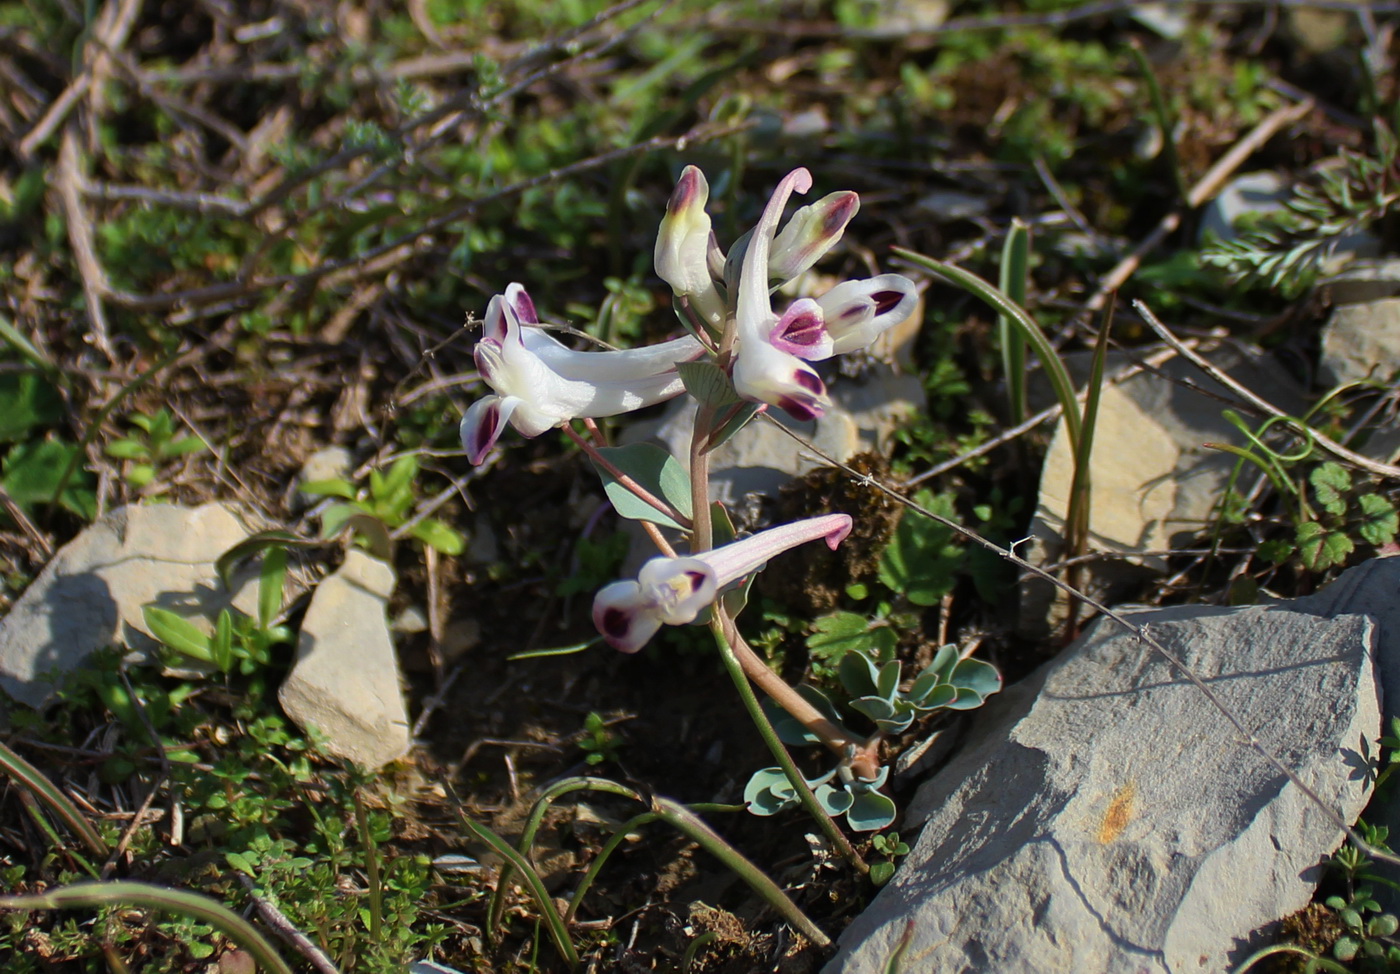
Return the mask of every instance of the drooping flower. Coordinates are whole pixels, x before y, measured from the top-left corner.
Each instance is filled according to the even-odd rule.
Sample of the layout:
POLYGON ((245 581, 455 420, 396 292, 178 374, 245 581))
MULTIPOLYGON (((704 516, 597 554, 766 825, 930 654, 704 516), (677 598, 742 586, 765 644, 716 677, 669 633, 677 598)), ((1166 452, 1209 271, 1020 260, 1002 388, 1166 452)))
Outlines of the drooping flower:
POLYGON ((505 294, 492 297, 483 324, 483 334, 473 353, 479 373, 494 392, 473 404, 463 417, 459 432, 470 463, 480 463, 508 423, 529 438, 578 418, 611 416, 652 405, 678 395, 683 389, 675 363, 697 359, 705 350, 697 340, 688 336, 669 342, 630 350, 581 352, 569 349, 541 328, 532 302, 522 285, 511 284, 505 294))
POLYGON ((833 551, 851 530, 852 519, 846 514, 831 514, 775 527, 722 547, 690 557, 657 557, 643 564, 637 579, 613 582, 596 593, 593 609, 593 623, 608 643, 623 652, 635 653, 664 625, 690 624, 726 587, 758 569, 775 555, 803 543, 823 538, 833 551))

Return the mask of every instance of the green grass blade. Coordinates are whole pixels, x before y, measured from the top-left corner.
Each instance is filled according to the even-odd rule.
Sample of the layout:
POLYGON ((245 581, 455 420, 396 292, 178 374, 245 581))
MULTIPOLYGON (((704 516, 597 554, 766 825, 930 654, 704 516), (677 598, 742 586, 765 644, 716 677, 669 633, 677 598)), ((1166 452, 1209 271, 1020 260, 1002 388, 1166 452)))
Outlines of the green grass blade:
POLYGON ((0 767, 15 780, 26 787, 48 806, 82 841, 86 847, 94 856, 105 859, 110 851, 107 845, 70 799, 36 768, 5 744, 0 741, 0 767))
MULTIPOLYGON (((1005 313, 998 315, 998 337, 1008 394, 1009 422, 1015 426, 1027 417, 1027 402, 1025 374, 1026 340, 1005 313)), ((999 289, 1015 304, 1024 307, 1027 293, 1031 234, 1029 225, 1014 217, 1004 244, 999 272, 999 289)))
MULTIPOLYGON (((516 870, 518 870, 529 888, 538 910, 557 949, 571 969, 579 965, 579 957, 569 937, 566 927, 538 873, 523 855, 490 829, 462 814, 461 822, 476 838, 489 846, 516 870)), ((498 884, 498 888, 505 883, 507 874, 503 868, 498 884)))
POLYGON ((263 968, 273 974, 293 974, 292 970, 256 928, 232 909, 206 895, 131 881, 82 883, 53 889, 41 894, 0 897, 0 909, 54 909, 120 907, 141 907, 183 915, 208 923, 250 953, 263 968))
POLYGON ((1094 349, 1086 391, 1086 398, 1081 423, 1081 436, 1075 447, 1072 480, 1066 516, 1066 531, 1067 555, 1072 558, 1084 554, 1087 546, 1089 530, 1091 483, 1091 465, 1094 434, 1101 398, 1112 312, 1106 315, 1094 349))
POLYGON ((1058 354, 1032 317, 1022 308, 981 277, 963 269, 900 247, 893 247, 892 252, 919 267, 980 297, 1019 330, 1035 351, 1047 373, 1063 413, 1071 444, 1077 447, 1080 437, 1080 420, 1076 394, 1068 374, 1058 354))

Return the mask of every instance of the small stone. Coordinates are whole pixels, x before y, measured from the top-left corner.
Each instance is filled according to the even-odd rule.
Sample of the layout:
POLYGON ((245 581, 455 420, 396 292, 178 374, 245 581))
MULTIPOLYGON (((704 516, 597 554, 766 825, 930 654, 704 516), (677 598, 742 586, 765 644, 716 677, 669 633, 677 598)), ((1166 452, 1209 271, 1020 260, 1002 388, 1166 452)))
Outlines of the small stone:
POLYGON ((1385 382, 1400 369, 1400 298, 1388 298, 1364 303, 1341 305, 1335 308, 1323 331, 1320 372, 1324 382, 1335 385, 1369 379, 1385 382))
POLYGON ((214 568, 218 557, 253 533, 250 516, 233 505, 212 502, 193 509, 172 504, 127 505, 106 513, 61 549, 0 622, 0 689, 27 706, 43 706, 56 688, 54 678, 77 669, 94 650, 116 644, 147 653, 158 645, 145 626, 142 608, 151 605, 177 612, 212 630, 212 619, 227 606, 251 615, 257 612, 258 564, 256 560, 236 572, 232 592, 223 587, 214 568))
MULTIPOLYGON (((1104 618, 1060 658, 997 697, 981 710, 959 756, 919 789, 904 825, 926 819, 922 833, 892 880, 840 938, 841 951, 825 970, 831 974, 878 974, 904 941, 904 970, 1049 974, 1079 972, 1178 974, 1232 969, 1257 946, 1256 931, 1300 909, 1313 895, 1323 862, 1344 834, 1314 803, 1247 744, 1199 690, 1132 632, 1104 618)), ((1202 677, 1237 718, 1345 821, 1356 821, 1370 792, 1372 777, 1356 772, 1365 755, 1375 755, 1382 718, 1375 660, 1398 671, 1398 630, 1361 613, 1383 606, 1400 623, 1400 558, 1348 571, 1332 588, 1307 599, 1239 609, 1195 606, 1133 611, 1129 615, 1202 677)))
POLYGON ((348 450, 338 446, 332 446, 320 450, 310 456, 302 466, 299 483, 337 479, 350 479, 353 458, 348 450))
POLYGON ((340 568, 317 585, 299 632, 296 662, 278 693, 283 709, 300 727, 315 727, 326 736, 328 751, 370 771, 406 754, 410 745, 409 724, 401 690, 396 656, 384 610, 397 581, 392 567, 353 547, 340 568))

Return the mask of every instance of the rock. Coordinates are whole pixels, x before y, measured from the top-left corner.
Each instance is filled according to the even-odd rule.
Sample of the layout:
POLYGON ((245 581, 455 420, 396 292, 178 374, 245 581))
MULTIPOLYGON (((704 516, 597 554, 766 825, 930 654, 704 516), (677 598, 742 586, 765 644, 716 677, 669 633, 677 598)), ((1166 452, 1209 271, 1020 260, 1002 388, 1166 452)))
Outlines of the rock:
MULTIPOLYGON (((1202 445, 1211 442, 1247 446, 1247 439, 1221 415, 1234 396, 1182 358, 1172 358, 1157 368, 1156 373, 1141 372, 1117 384, 1105 383, 1091 459, 1089 548, 1122 556, 1088 563, 1081 583, 1095 594, 1111 593, 1167 566, 1163 556, 1139 553, 1161 551, 1189 543, 1206 529, 1237 458, 1202 445)), ((1038 505, 1029 530, 1033 543, 1023 554, 1035 564, 1047 564, 1062 557, 1062 529, 1067 512, 1074 458, 1063 420, 1058 424, 1043 466, 1038 505)), ((1296 415, 1303 409, 1301 392, 1293 381, 1273 360, 1255 351, 1223 347, 1208 356, 1217 367, 1276 406, 1296 415)), ((1022 583, 1021 631, 1038 636, 1054 625, 1064 607, 1057 589, 1035 577, 1022 583)), ((1067 362, 1072 373, 1087 369, 1086 358, 1073 357, 1067 362)), ((1106 371, 1112 376, 1127 360, 1113 356, 1106 371)))
MULTIPOLYGON (((824 452, 843 462, 860 451, 885 451, 895 430, 923 407, 924 394, 918 377, 900 374, 892 366, 873 362, 859 378, 840 377, 830 383, 831 408, 817 421, 799 423, 777 413, 785 425, 824 452)), ((825 463, 792 438, 759 417, 711 454, 711 497, 733 508, 751 491, 776 497, 778 489, 794 477, 800 476, 825 463)), ((660 420, 633 425, 620 440, 625 443, 653 440, 686 463, 696 404, 689 396, 675 400, 660 420)))
POLYGON ((1336 305, 1364 303, 1400 296, 1400 258, 1359 259, 1352 262, 1338 273, 1321 281, 1320 286, 1326 289, 1331 302, 1336 305))
POLYGON ((1323 331, 1320 373, 1324 382, 1335 385, 1368 379, 1385 382, 1400 369, 1400 298, 1387 298, 1363 303, 1342 305, 1335 307, 1323 331))
MULTIPOLYGON (((1319 865, 1341 842, 1343 832, 1245 742, 1198 690, 1135 636, 1105 618, 1057 660, 997 697, 980 712, 963 752, 918 791, 904 823, 928 821, 894 878, 844 934, 827 974, 877 974, 906 937, 903 971, 1085 972, 1190 972, 1227 970, 1254 949, 1253 933, 1308 903, 1321 873, 1319 865)), ((1132 618, 1183 658, 1257 737, 1348 822, 1356 820, 1373 781, 1356 770, 1364 755, 1376 755, 1381 699, 1372 654, 1382 630, 1388 643, 1400 642, 1400 558, 1355 568, 1329 589, 1305 600, 1247 608, 1188 607, 1133 611, 1132 618), (1374 598, 1390 617, 1379 622, 1356 612, 1375 609, 1374 598)), ((1392 645, 1388 665, 1400 672, 1400 647, 1392 645)))
POLYGON ((257 562, 236 574, 232 593, 224 589, 215 572, 217 558, 253 533, 249 517, 231 504, 211 503, 193 509, 171 504, 128 505, 103 515, 60 550, 0 622, 0 688, 16 700, 36 708, 47 702, 56 686, 54 679, 78 668, 93 650, 116 644, 147 652, 157 645, 145 626, 141 608, 152 604, 189 617, 209 620, 230 605, 250 615, 256 613, 257 562))
POLYGON ((404 755, 410 746, 409 724, 400 688, 396 656, 385 615, 386 603, 397 582, 392 567, 353 547, 338 570, 320 582, 314 592, 301 627, 295 664, 279 691, 279 701, 289 717, 304 728, 313 726, 326 736, 328 751, 370 771, 404 755))

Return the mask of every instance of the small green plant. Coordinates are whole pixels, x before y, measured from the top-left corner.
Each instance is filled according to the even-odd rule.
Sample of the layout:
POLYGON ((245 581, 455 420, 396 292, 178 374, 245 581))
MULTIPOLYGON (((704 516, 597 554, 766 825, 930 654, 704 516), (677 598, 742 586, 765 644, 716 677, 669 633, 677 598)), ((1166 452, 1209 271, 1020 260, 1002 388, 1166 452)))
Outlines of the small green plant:
MULTIPOLYGON (((850 650, 841 655, 835 672, 848 698, 845 708, 874 724, 877 734, 897 734, 908 728, 916 716, 942 709, 957 710, 975 709, 1001 688, 1001 678, 995 667, 983 661, 961 658, 956 645, 945 645, 905 689, 901 689, 902 668, 899 660, 878 661, 865 650, 850 650)), ((886 766, 874 780, 856 779, 843 761, 836 768, 807 782, 819 803, 832 817, 844 816, 855 831, 874 831, 888 826, 896 817, 895 803, 878 791, 889 777, 886 766)), ((745 800, 751 812, 765 817, 798 804, 797 792, 781 768, 771 766, 754 773, 745 789, 745 800)), ((819 737, 790 715, 774 707, 767 708, 778 736, 788 745, 820 744, 819 737)), ((813 686, 801 686, 798 691, 824 718, 841 727, 848 719, 826 693, 813 686)))
POLYGON ((586 754, 585 762, 592 767, 610 761, 616 761, 617 752, 622 742, 620 736, 610 730, 606 719, 596 712, 590 711, 585 718, 584 727, 577 744, 586 754))
POLYGON ((367 488, 359 490, 346 479, 336 478, 302 483, 301 490, 309 495, 341 498, 345 502, 331 505, 322 516, 322 536, 332 537, 357 515, 368 517, 392 531, 407 526, 407 533, 422 543, 448 555, 460 555, 465 549, 465 537, 445 522, 433 517, 412 518, 417 501, 416 480, 420 468, 416 456, 408 455, 397 459, 385 474, 376 469, 370 471, 367 488))
POLYGON ((174 419, 168 409, 162 408, 153 415, 137 413, 126 418, 133 430, 128 436, 108 443, 105 450, 108 456, 125 461, 124 477, 131 487, 138 490, 147 487, 156 479, 162 466, 170 460, 208 450, 208 445, 199 437, 194 435, 178 436, 174 419))
POLYGON ((877 886, 882 886, 893 876, 898 860, 909 853, 910 847, 902 841, 898 832, 891 832, 872 835, 871 844, 875 851, 884 857, 883 861, 871 863, 870 879, 877 886))
POLYGON ((1215 241, 1202 251, 1203 262, 1223 268, 1245 284, 1258 284, 1293 298, 1308 289, 1322 272, 1341 241, 1384 219, 1400 202, 1400 147, 1393 131, 1379 119, 1374 124, 1374 148, 1368 155, 1342 150, 1338 165, 1319 170, 1310 181, 1297 184, 1283 210, 1262 215, 1251 229, 1230 241, 1215 241))

